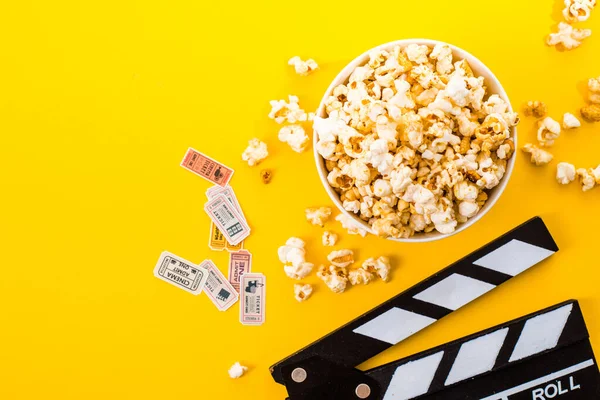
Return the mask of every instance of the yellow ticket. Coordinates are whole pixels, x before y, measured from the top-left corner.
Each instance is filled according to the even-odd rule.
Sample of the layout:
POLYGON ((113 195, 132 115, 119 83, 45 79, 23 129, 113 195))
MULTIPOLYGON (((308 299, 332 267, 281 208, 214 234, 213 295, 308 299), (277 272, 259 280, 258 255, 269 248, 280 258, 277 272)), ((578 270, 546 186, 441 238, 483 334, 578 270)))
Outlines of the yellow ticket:
POLYGON ((211 222, 210 231, 209 243, 208 245, 211 250, 218 251, 222 251, 226 249, 230 252, 236 252, 243 249, 243 241, 237 245, 233 245, 229 244, 223 234, 215 224, 211 222))

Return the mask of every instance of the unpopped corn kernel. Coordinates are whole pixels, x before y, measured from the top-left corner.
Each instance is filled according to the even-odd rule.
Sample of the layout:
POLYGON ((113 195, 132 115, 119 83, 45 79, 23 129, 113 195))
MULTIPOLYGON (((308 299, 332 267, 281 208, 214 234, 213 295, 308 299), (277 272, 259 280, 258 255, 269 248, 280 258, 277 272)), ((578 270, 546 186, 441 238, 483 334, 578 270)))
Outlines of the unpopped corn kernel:
POLYGON ((272 170, 268 169, 264 169, 260 171, 260 175, 263 183, 265 184, 269 184, 271 182, 273 175, 272 170))

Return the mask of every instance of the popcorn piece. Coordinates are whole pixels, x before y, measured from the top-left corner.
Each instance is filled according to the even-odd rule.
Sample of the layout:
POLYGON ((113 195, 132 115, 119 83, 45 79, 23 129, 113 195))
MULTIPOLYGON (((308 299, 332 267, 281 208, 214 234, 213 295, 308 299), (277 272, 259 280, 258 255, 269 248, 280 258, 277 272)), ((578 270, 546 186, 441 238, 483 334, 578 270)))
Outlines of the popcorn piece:
POLYGON ((566 50, 571 50, 580 46, 583 40, 591 35, 591 29, 575 29, 569 24, 561 21, 558 26, 559 30, 557 33, 551 33, 547 39, 547 44, 550 46, 555 46, 564 48, 566 50))
POLYGON ((362 268, 371 273, 379 276, 382 280, 387 282, 389 279, 389 273, 391 268, 390 261, 388 257, 382 256, 376 259, 374 258, 369 258, 362 264, 362 268))
POLYGON ((347 287, 348 279, 346 270, 343 268, 338 268, 334 266, 327 268, 325 266, 321 266, 318 270, 317 275, 326 285, 329 289, 335 293, 343 293, 347 287))
POLYGON ((592 103, 596 104, 600 104, 600 77, 596 78, 592 78, 588 80, 588 88, 590 92, 589 97, 589 101, 592 103))
POLYGON ((537 118, 542 118, 546 116, 547 112, 547 107, 545 103, 535 100, 537 101, 529 101, 526 105, 524 111, 525 116, 529 116, 533 115, 537 118))
POLYGON ((296 152, 301 153, 306 150, 306 148, 309 143, 309 138, 306 134, 304 129, 302 126, 293 124, 281 128, 278 134, 279 140, 286 143, 296 152))
POLYGON ((268 184, 271 182, 273 174, 271 169, 264 169, 262 170, 261 170, 260 174, 262 181, 264 184, 268 184))
POLYGON ((247 162, 249 166, 254 166, 258 164, 268 156, 267 144, 255 138, 250 140, 248 146, 242 155, 242 159, 247 162))
POLYGON ((539 122, 539 126, 537 134, 537 138, 541 145, 545 147, 549 147, 553 145, 555 141, 559 136, 561 131, 561 127, 559 123, 551 118, 547 117, 539 122))
POLYGON ((452 52, 451 48, 447 45, 437 44, 433 49, 430 55, 430 58, 437 60, 436 69, 440 74, 447 75, 452 72, 453 68, 452 59, 452 52))
POLYGON ((338 239, 338 235, 334 233, 329 231, 325 231, 323 234, 322 238, 322 242, 324 246, 332 247, 333 246, 337 243, 338 239))
POLYGON ((581 126, 581 122, 572 114, 570 113, 565 113, 563 117, 563 121, 562 125, 564 129, 571 129, 576 128, 581 126))
POLYGON ((374 275, 370 272, 365 269, 361 268, 356 268, 358 269, 350 270, 348 276, 349 280, 352 285, 367 284, 374 279, 374 275))
POLYGON ((339 214, 335 219, 340 222, 343 228, 347 230, 349 234, 354 235, 360 235, 363 237, 365 237, 367 233, 367 230, 363 228, 354 221, 349 217, 344 214, 339 214))
POLYGON ((599 122, 600 120, 600 104, 592 104, 587 106, 586 106, 581 109, 581 114, 586 120, 594 122, 599 122))
POLYGON ((448 207, 444 210, 440 210, 432 214, 431 215, 431 220, 434 224, 437 231, 441 233, 448 234, 454 232, 457 225, 457 221, 454 215, 454 211, 452 207, 448 207))
POLYGON ((348 266, 354 263, 354 254, 352 250, 343 249, 345 250, 340 250, 331 252, 327 257, 331 264, 337 267, 343 268, 348 266))
POLYGON ((571 23, 587 21, 590 15, 592 10, 596 4, 596 0, 564 0, 565 8, 563 11, 563 15, 567 21, 571 23))
POLYGON ((526 144, 522 149, 523 152, 531 154, 531 162, 538 166, 544 165, 549 163, 553 159, 553 155, 545 150, 541 149, 537 146, 530 144, 526 144))
POLYGON ((321 207, 319 208, 307 208, 305 211, 307 221, 314 225, 323 227, 324 225, 329 219, 332 213, 331 208, 327 207, 321 207))
POLYGON ((594 188, 598 184, 600 184, 600 166, 595 169, 587 169, 583 168, 577 169, 576 174, 578 178, 584 192, 588 191, 594 188))
POLYGON ((407 56, 410 61, 420 64, 428 63, 428 55, 430 51, 429 47, 425 45, 409 44, 405 50, 407 56))
POLYGON ((289 103, 284 100, 272 100, 270 103, 272 108, 268 118, 274 119, 279 124, 286 122, 293 124, 306 121, 308 118, 306 113, 299 105, 299 100, 297 96, 289 95, 289 103))
POLYGON ((292 237, 287 241, 285 246, 280 247, 278 250, 278 255, 281 262, 284 263, 284 271, 290 278, 299 280, 302 279, 311 273, 314 265, 305 261, 305 242, 298 238, 292 237))
POLYGON ((248 372, 248 368, 244 366, 240 365, 240 363, 236 362, 228 371, 230 378, 235 379, 242 377, 247 370, 248 372))
POLYGON ((294 284, 294 291, 295 297, 298 302, 301 302, 307 300, 311 295, 313 291, 312 285, 308 284, 294 284))
POLYGON ((313 59, 309 59, 304 61, 298 56, 294 56, 288 61, 288 65, 294 66, 296 73, 300 75, 304 76, 308 75, 315 70, 318 69, 318 65, 313 59))
POLYGON ((556 178, 559 184, 564 185, 574 181, 576 176, 576 171, 574 165, 564 162, 562 162, 557 165, 557 169, 556 178))

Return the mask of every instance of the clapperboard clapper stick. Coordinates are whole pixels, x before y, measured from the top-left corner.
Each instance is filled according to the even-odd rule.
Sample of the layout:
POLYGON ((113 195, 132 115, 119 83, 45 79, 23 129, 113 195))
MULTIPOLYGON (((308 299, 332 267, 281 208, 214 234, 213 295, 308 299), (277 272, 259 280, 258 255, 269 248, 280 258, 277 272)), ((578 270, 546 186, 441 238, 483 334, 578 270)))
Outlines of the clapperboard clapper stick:
POLYGON ((384 389, 378 381, 355 367, 392 346, 420 331, 440 319, 476 299, 555 253, 559 249, 540 217, 535 217, 436 274, 414 286, 271 367, 271 372, 275 381, 286 386, 291 400, 350 399, 384 399, 384 389))
POLYGON ((397 361, 366 371, 365 375, 377 381, 384 400, 420 399, 425 400, 544 400, 557 398, 561 400, 596 400, 600 398, 600 376, 583 316, 577 301, 571 300, 507 323, 397 361))

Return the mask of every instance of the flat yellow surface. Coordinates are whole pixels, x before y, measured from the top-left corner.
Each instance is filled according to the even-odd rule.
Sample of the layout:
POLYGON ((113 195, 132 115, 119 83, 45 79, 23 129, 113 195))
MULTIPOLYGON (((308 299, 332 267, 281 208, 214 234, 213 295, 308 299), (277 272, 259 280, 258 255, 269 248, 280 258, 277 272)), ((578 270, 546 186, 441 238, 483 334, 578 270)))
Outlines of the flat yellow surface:
MULTIPOLYGON (((356 250, 361 261, 370 256, 389 255, 394 260, 393 281, 351 289, 343 295, 332 295, 314 276, 306 281, 317 284, 315 296, 303 305, 293 300, 293 282, 285 276, 275 251, 291 235, 307 239, 310 262, 323 263, 327 252, 320 244, 321 229, 304 222, 305 207, 331 204, 317 176, 311 152, 296 154, 277 140, 277 125, 267 118, 270 100, 296 93, 307 110, 314 110, 330 81, 347 62, 374 45, 401 38, 424 37, 447 41, 474 53, 498 75, 516 108, 534 97, 546 101, 552 117, 576 111, 584 104, 585 80, 600 73, 600 9, 583 26, 595 31, 580 49, 566 53, 545 46, 544 37, 559 21, 561 1, 353 1, 113 1, 24 1, 4 2, 0 8, 0 166, 3 189, 0 219, 3 266, 0 276, 0 399, 284 399, 285 390, 270 379, 269 365, 405 289, 534 215, 542 215, 562 250, 554 258, 361 367, 370 367, 446 342, 570 298, 580 299, 595 348, 600 352, 600 294, 598 288, 598 234, 600 189, 583 194, 576 183, 563 188, 554 181, 556 161, 570 161, 584 168, 600 164, 600 123, 564 133, 552 150, 556 160, 546 168, 534 168, 521 153, 506 192, 494 208, 475 226, 454 237, 428 244, 399 244, 372 237, 350 237, 334 222, 327 227, 343 235, 339 246, 356 250), (268 276, 266 325, 246 328, 238 322, 238 305, 221 314, 204 294, 196 297, 152 277, 152 268, 163 249, 197 262, 209 257, 225 272, 229 256, 208 250, 209 220, 202 208, 209 183, 178 166, 189 145, 236 169, 232 182, 253 230, 245 245, 254 255, 254 270, 268 276), (253 136, 267 141, 271 155, 263 164, 276 172, 269 187, 260 183, 259 170, 243 164, 240 154, 253 136), (322 69, 310 77, 297 77, 286 61, 293 55, 316 58, 322 69), (240 380, 229 380, 226 369, 237 360, 252 370, 240 380)), ((524 118, 519 128, 520 144, 534 140, 534 119, 524 118)))

